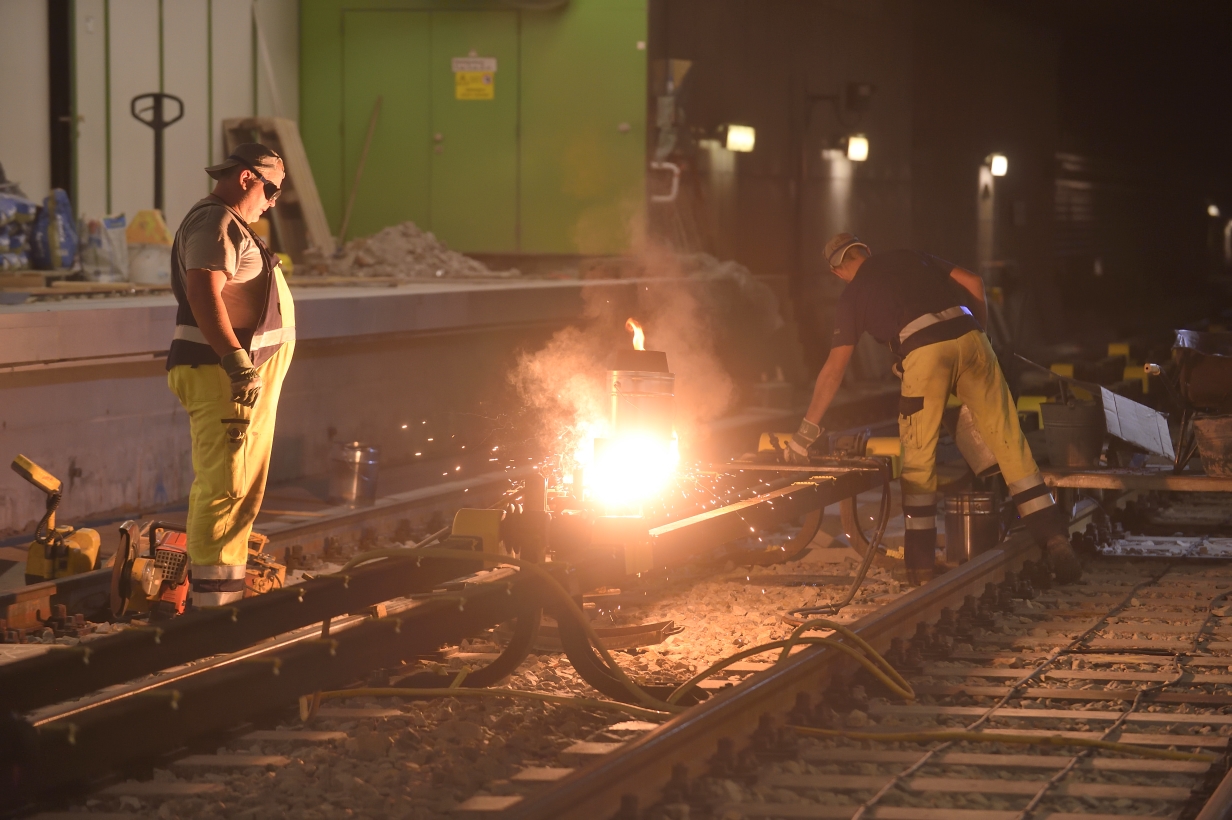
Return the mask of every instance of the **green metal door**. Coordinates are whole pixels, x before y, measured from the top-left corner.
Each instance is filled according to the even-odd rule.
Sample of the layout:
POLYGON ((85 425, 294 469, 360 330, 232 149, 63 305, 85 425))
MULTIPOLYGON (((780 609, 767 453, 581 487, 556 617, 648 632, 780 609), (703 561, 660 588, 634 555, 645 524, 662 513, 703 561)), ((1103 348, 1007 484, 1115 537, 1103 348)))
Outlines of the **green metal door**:
POLYGON ((474 252, 507 252, 518 248, 518 139, 519 59, 517 14, 513 12, 432 12, 432 76, 431 229, 452 248, 474 252))
POLYGON ((343 205, 350 199, 358 164, 378 95, 382 102, 362 178, 358 183, 347 237, 365 237, 386 226, 409 220, 423 227, 430 225, 431 191, 431 18, 425 12, 368 10, 343 12, 343 205))

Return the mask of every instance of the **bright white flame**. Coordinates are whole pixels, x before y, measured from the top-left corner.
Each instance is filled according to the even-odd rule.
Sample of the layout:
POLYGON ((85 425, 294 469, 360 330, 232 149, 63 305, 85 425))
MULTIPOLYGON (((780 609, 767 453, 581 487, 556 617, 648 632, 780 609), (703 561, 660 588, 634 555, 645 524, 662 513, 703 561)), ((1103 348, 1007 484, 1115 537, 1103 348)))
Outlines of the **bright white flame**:
POLYGON ((869 150, 869 142, 867 137, 863 135, 853 135, 848 139, 847 150, 847 158, 852 161, 861 162, 868 160, 869 150))
POLYGON ((675 436, 668 440, 648 435, 628 435, 610 443, 595 458, 584 474, 587 495, 607 508, 626 508, 646 501, 664 490, 676 471, 679 461, 678 443, 675 436))
POLYGON ((645 335, 642 327, 633 317, 626 320, 626 329, 633 334, 633 349, 640 351, 645 351, 644 343, 645 335))
POLYGON ((1001 154, 992 154, 989 159, 990 172, 993 177, 1002 177, 1006 175, 1008 170, 1008 160, 1006 156, 1001 154))
POLYGON ((738 125, 728 125, 726 131, 726 141, 725 146, 728 151, 749 152, 754 151, 755 139, 755 130, 752 126, 738 125))

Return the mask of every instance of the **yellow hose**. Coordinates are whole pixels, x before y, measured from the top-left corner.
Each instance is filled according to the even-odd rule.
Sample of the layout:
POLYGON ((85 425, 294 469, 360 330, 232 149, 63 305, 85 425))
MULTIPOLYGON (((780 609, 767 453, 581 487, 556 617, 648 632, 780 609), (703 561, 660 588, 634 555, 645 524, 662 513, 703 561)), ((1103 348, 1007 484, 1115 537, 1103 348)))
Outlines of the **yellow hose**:
MULTIPOLYGON (((795 731, 806 736, 829 737, 892 743, 897 742, 921 743, 955 741, 1028 745, 1088 747, 1136 755, 1141 757, 1172 760, 1204 762, 1214 762, 1217 758, 1213 755, 1157 749, 1131 744, 1086 738, 1071 738, 1058 735, 1042 736, 1019 735, 964 731, 930 731, 895 733, 867 732, 857 732, 797 726, 789 726, 795 731)), ((1177 741, 1183 741, 1184 737, 1178 736, 1177 741)))
POLYGON ((561 696, 529 691, 498 688, 480 689, 442 688, 357 688, 353 689, 321 692, 312 697, 314 714, 317 703, 326 700, 368 696, 375 697, 459 697, 480 698, 487 697, 527 699, 586 708, 620 711, 634 716, 659 721, 672 715, 668 712, 644 708, 618 702, 571 696, 561 696))
MULTIPOLYGON (((894 680, 855 648, 846 645, 830 638, 795 637, 783 640, 770 642, 752 647, 722 659, 696 675, 674 690, 667 700, 668 703, 674 704, 702 680, 731 664, 746 657, 766 652, 781 647, 789 652, 790 647, 798 644, 827 646, 839 650, 852 657, 885 684, 891 691, 907 700, 913 700, 915 695, 909 684, 895 671, 891 670, 893 676, 899 681, 894 680)), ((886 662, 873 652, 874 657, 882 663, 886 662)))
MULTIPOLYGON (((905 678, 866 641, 846 625, 824 618, 818 618, 805 621, 793 630, 788 640, 797 639, 803 632, 816 628, 830 629, 852 641, 877 663, 901 688, 908 693, 902 696, 910 700, 915 698, 914 692, 905 678)), ((780 654, 780 662, 786 659, 790 653, 790 647, 785 647, 780 654)), ((884 682, 884 676, 879 675, 884 682)))

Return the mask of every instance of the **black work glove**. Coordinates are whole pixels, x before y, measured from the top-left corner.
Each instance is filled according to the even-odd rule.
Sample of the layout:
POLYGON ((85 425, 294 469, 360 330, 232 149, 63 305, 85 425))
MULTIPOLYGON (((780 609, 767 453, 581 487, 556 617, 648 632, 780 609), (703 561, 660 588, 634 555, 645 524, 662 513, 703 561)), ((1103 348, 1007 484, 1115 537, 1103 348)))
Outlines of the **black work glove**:
POLYGON ((250 407, 254 406, 263 385, 259 372, 253 365, 248 353, 242 349, 238 349, 222 357, 220 363, 230 379, 232 400, 238 404, 250 407))
POLYGON ((804 418, 801 423, 799 428, 792 436, 785 451, 788 463, 806 465, 810 463, 809 448, 822 435, 822 428, 804 418))

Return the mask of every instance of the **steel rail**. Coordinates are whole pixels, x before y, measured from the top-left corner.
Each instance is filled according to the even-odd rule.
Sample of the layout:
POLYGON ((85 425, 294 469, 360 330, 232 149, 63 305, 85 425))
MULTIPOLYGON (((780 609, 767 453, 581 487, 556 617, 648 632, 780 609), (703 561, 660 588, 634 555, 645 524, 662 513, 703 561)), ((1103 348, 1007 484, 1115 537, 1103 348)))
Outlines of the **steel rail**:
MULTIPOLYGON (((378 499, 374 506, 341 510, 326 517, 290 522, 274 522, 260 527, 258 531, 268 537, 270 547, 302 542, 308 537, 323 541, 329 534, 342 530, 353 532, 417 508, 430 507, 447 499, 461 496, 467 491, 481 491, 478 496, 471 494, 470 498, 484 497, 483 492, 505 481, 525 476, 530 468, 519 467, 515 470, 485 473, 463 481, 444 482, 378 499)), ((107 567, 75 575, 52 579, 0 592, 0 613, 5 607, 47 597, 52 605, 64 604, 69 612, 90 615, 106 610, 109 604, 112 569, 107 567)))
MULTIPOLYGON (((374 615, 370 613, 361 615, 347 615, 307 626, 258 645, 235 652, 211 657, 155 674, 139 682, 115 685, 89 696, 40 708, 26 715, 27 723, 36 728, 54 721, 70 718, 99 706, 152 691, 231 664, 265 655, 298 643, 335 635, 373 619, 374 615)), ((416 605, 414 599, 400 599, 387 603, 386 616, 394 616, 416 605)))
MULTIPOLYGON (((633 742, 605 756, 599 763, 568 775, 550 790, 531 796, 507 809, 501 816, 515 820, 589 820, 612 817, 634 805, 648 806, 658 801, 680 765, 691 775, 701 774, 717 752, 721 740, 734 742, 737 752, 757 727, 763 715, 781 716, 793 709, 798 692, 814 696, 832 676, 851 670, 853 662, 845 655, 826 648, 808 648, 772 669, 755 674, 739 687, 724 691, 633 742)), ((997 548, 853 623, 850 628, 880 651, 887 649, 891 638, 914 635, 917 623, 935 620, 942 608, 959 606, 964 596, 981 592, 986 583, 1001 580, 1007 571, 1017 569, 1038 551, 1026 533, 1017 533, 997 548)))
MULTIPOLYGON (((23 721, 14 715, 7 719, 11 736, 23 735, 21 795, 40 796, 70 785, 89 782, 123 764, 169 753, 173 745, 225 731, 242 721, 266 719, 300 695, 346 684, 365 671, 427 652, 505 620, 545 593, 529 578, 495 585, 492 572, 481 573, 487 584, 457 578, 467 565, 425 558, 422 562, 380 562, 219 608, 200 612, 0 667, 0 700, 9 714, 43 708, 23 721), (466 615, 441 610, 439 593, 424 605, 376 622, 361 619, 339 634, 319 639, 314 632, 286 633, 419 590, 443 589, 466 615), (119 686, 126 681, 220 653, 232 653, 160 675, 158 679, 119 686), (93 692, 89 700, 47 706, 93 692), (253 643, 281 635, 283 641, 254 647, 253 643), (413 635, 391 636, 403 633, 402 624, 414 624, 413 635), (118 737, 124 737, 122 753, 114 750, 118 737)), ((857 470, 800 482, 657 529, 672 564, 705 545, 716 546, 746 535, 750 518, 764 524, 785 521, 867 488, 878 472, 857 470)), ((568 574, 570 586, 592 586, 616 569, 597 556, 568 574)))
MULTIPOLYGON (((40 655, 0 666, 0 712, 25 712, 212 655, 235 652, 259 642, 339 615, 355 612, 410 593, 428 591, 466 571, 465 563, 426 559, 422 563, 400 562, 387 566, 358 567, 345 574, 328 575, 221 607, 197 610, 167 621, 131 629, 71 647, 59 647, 40 655)), ((461 546, 472 547, 470 539, 461 546)))
MULTIPOLYGON (((0 666, 0 712, 26 712, 210 656, 236 652, 246 647, 339 615, 356 612, 409 593, 426 592, 460 574, 457 563, 428 559, 423 562, 358 567, 346 573, 324 576, 222 607, 199 610, 168 621, 130 629, 120 633, 0 666)), ((748 534, 751 524, 767 526, 803 515, 863 489, 875 473, 856 470, 848 474, 801 482, 649 531, 658 565, 677 565, 704 548, 712 548, 748 534)), ((624 562, 604 562, 600 555, 587 556, 581 575, 600 585, 625 574, 624 562)))
POLYGON ((818 469, 803 471, 801 477, 780 488, 651 529, 649 533, 654 564, 662 567, 684 560, 706 546, 714 546, 747 537, 758 529, 800 517, 880 485, 881 472, 875 468, 852 467, 841 470, 818 469))
POLYGON ((1230 768, 1196 816, 1194 820, 1232 820, 1232 768, 1230 768))
POLYGON ((0 782, 0 805, 19 805, 20 801, 40 798, 105 777, 124 765, 150 759, 246 723, 271 721, 301 696, 350 684, 361 671, 391 666, 404 659, 433 652, 444 643, 456 641, 510 617, 519 607, 546 594, 539 581, 506 568, 475 573, 463 587, 415 603, 396 615, 366 620, 336 635, 297 641, 257 656, 246 656, 202 671, 112 697, 86 710, 66 710, 66 717, 41 721, 36 728, 22 720, 5 728, 6 737, 22 738, 19 749, 5 751, 9 759, 17 759, 17 782, 0 782))

